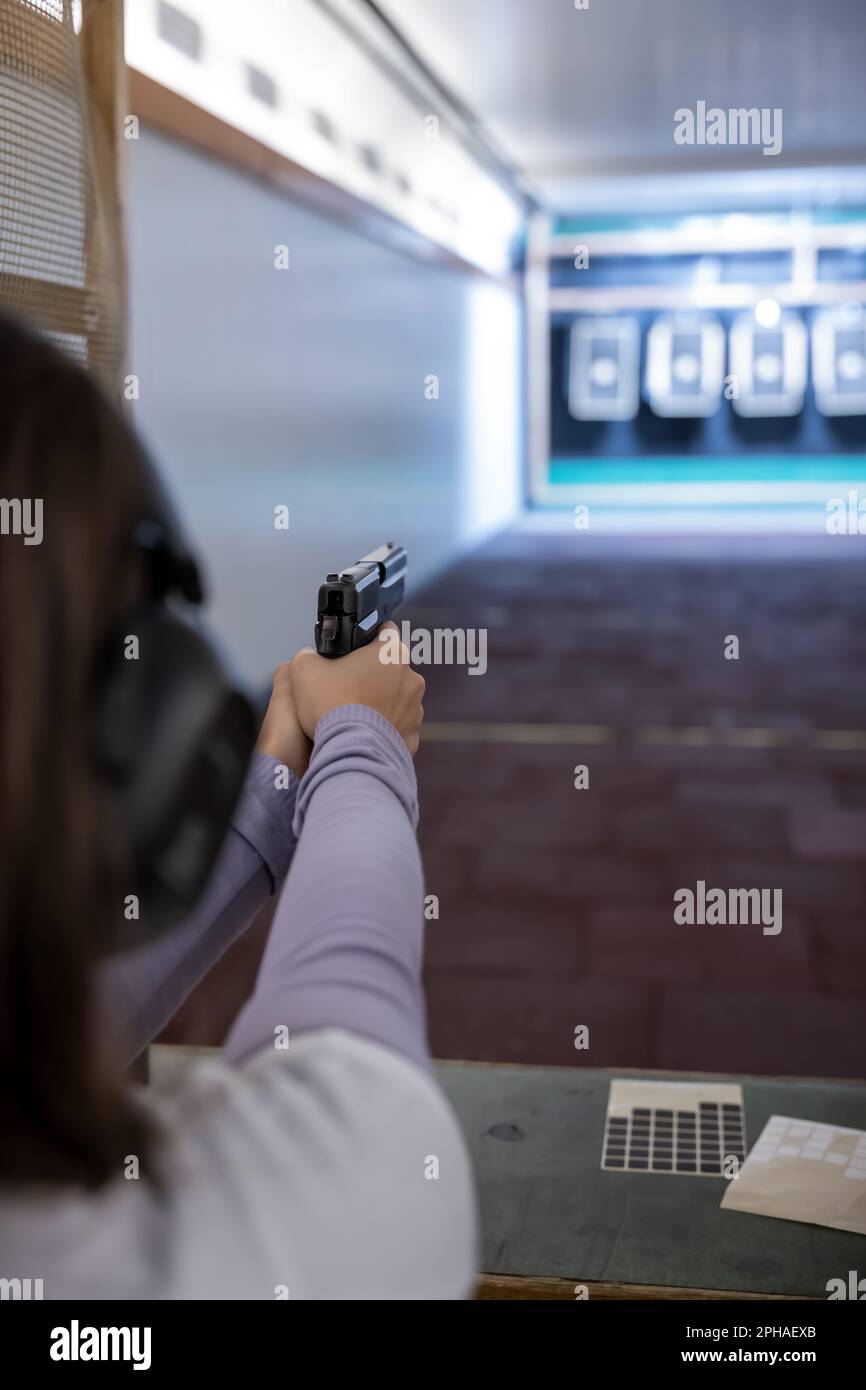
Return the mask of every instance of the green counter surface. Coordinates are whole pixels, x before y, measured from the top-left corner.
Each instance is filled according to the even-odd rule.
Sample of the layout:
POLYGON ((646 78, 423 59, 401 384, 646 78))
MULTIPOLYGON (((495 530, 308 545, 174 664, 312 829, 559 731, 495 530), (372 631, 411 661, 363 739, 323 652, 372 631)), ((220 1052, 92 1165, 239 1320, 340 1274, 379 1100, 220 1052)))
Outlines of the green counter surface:
POLYGON ((727 1180, 707 1177, 603 1172, 600 1166, 609 1085, 614 1076, 664 1080, 734 1081, 743 1085, 747 1146, 751 1149, 772 1113, 866 1130, 866 1086, 862 1083, 650 1072, 438 1062, 437 1075, 462 1125, 475 1167, 481 1219, 481 1272, 488 1274, 686 1288, 827 1299, 826 1282, 856 1269, 866 1276, 866 1237, 830 1228, 720 1209, 727 1180))

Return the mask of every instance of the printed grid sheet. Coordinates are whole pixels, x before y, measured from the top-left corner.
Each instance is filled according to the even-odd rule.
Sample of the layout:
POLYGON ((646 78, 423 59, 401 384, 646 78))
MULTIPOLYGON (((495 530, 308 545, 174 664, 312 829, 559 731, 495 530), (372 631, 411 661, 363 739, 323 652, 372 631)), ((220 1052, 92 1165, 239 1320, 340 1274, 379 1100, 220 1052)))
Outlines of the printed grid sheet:
POLYGON ((729 1184, 722 1201, 723 1208, 822 1225, 866 1235, 866 1131, 774 1114, 768 1121, 737 1179, 729 1184))
POLYGON ((750 1155, 750 1160, 760 1163, 768 1163, 774 1158, 796 1158, 833 1165, 838 1168, 840 1177, 854 1181, 866 1182, 866 1132, 844 1129, 829 1125, 774 1116, 768 1123, 750 1155))
POLYGON ((617 1079, 611 1082, 601 1167, 611 1171, 644 1172, 723 1177, 725 1160, 733 1156, 741 1166, 744 1160, 746 1139, 741 1087, 735 1084, 646 1082, 617 1079))

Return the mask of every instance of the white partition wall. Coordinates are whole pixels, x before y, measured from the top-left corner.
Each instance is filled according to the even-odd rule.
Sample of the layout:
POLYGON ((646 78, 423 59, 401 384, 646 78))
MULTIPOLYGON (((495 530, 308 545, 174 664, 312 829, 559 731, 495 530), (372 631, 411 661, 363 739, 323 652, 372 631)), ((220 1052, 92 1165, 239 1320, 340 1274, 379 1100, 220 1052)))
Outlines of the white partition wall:
POLYGON ((138 378, 137 418, 160 461, 208 567, 216 623, 250 677, 264 678, 275 663, 311 639, 316 588, 324 573, 393 538, 409 548, 410 588, 516 513, 521 492, 520 307, 515 291, 468 270, 421 264, 287 200, 260 182, 146 131, 130 148, 129 214, 132 329, 130 371, 138 378), (274 527, 274 506, 289 507, 289 531, 274 527), (276 246, 288 247, 288 268, 275 268, 276 246))

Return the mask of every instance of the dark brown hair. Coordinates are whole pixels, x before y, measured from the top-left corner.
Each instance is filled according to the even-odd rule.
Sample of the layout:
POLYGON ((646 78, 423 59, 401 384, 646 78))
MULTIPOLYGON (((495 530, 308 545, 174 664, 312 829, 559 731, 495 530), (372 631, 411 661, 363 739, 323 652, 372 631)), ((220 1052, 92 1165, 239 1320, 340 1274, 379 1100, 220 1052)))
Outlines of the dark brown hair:
POLYGON ((126 1153, 146 1160, 149 1132, 106 1044, 96 970, 117 929, 131 875, 110 794, 90 752, 93 676, 110 630, 136 595, 140 581, 132 542, 138 482, 138 449, 132 431, 82 368, 36 333, 0 318, 0 500, 42 499, 42 543, 26 545, 21 534, 0 534, 0 1185, 40 1182, 83 1184, 92 1188, 121 1173, 126 1153))

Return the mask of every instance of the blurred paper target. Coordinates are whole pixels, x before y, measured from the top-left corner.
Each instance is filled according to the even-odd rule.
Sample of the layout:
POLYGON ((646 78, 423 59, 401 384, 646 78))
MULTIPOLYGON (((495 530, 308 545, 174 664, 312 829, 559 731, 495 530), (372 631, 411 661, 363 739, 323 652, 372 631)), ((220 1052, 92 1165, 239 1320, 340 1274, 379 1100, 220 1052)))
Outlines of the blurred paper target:
POLYGON ((638 319, 632 316, 577 319, 572 327, 570 341, 568 389, 568 410, 575 419, 587 421, 630 420, 637 415, 639 407, 639 379, 640 333, 638 319))
POLYGON ((684 315, 667 315, 656 319, 650 328, 647 339, 646 396, 655 414, 663 418, 686 417, 705 417, 715 414, 719 408, 724 377, 724 332, 720 323, 713 318, 684 315))
POLYGON ((825 416, 866 415, 866 315, 861 304, 846 304, 821 310, 816 314, 812 328, 812 373, 817 408, 825 416))
POLYGON ((794 416, 803 409, 807 372, 807 333, 802 320, 795 314, 781 312, 773 302, 774 314, 769 311, 770 301, 762 301, 753 312, 741 314, 733 323, 730 334, 730 369, 736 389, 732 401, 735 413, 748 418, 794 416))

